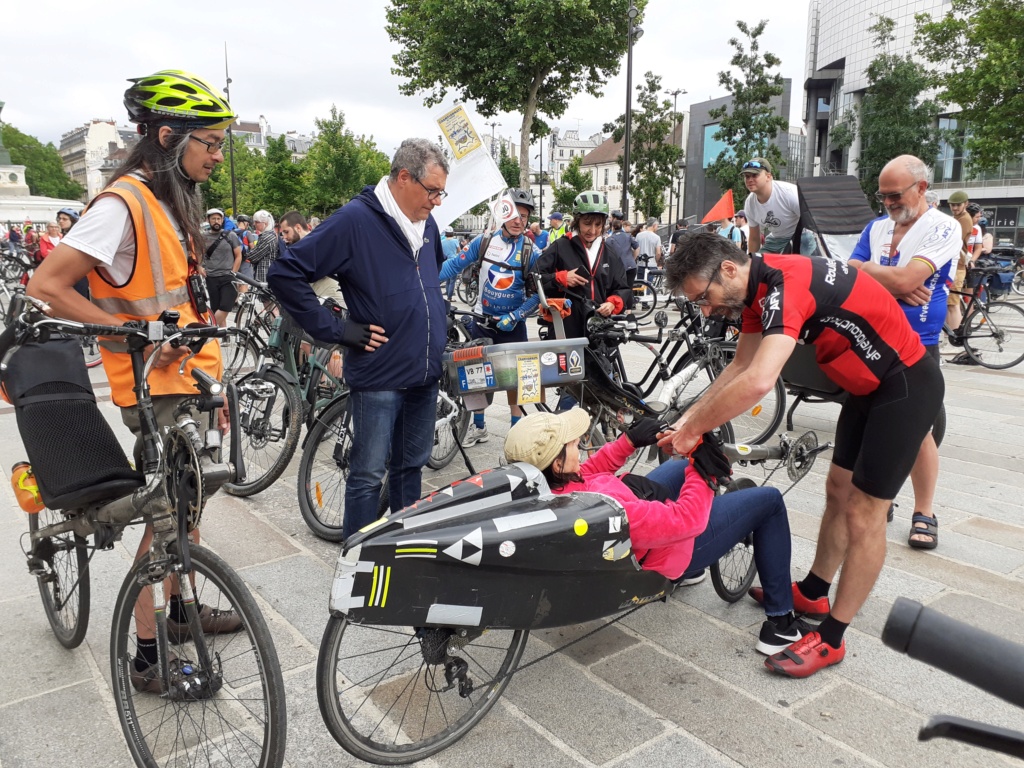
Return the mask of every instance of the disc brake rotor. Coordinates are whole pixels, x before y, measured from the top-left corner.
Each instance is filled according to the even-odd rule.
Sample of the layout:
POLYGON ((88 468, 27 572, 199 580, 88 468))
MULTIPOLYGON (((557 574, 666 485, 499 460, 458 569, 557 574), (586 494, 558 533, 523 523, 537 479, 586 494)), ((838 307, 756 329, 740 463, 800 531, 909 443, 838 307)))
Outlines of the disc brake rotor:
POLYGON ((810 470, 814 463, 817 454, 813 451, 819 446, 816 433, 812 431, 808 431, 791 444, 786 466, 788 475, 791 481, 795 483, 804 477, 810 470))
POLYGON ((165 486, 169 500, 177 513, 184 509, 189 531, 198 527, 207 494, 204 485, 198 457, 193 446, 186 433, 178 427, 171 427, 165 439, 164 447, 165 465, 165 486))

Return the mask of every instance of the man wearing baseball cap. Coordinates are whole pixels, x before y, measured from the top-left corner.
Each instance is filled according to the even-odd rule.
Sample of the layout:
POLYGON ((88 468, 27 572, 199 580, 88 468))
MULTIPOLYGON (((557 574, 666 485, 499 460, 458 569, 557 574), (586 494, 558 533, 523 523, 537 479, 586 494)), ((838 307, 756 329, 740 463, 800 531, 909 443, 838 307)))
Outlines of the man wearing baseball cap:
POLYGON ((797 188, 793 183, 773 180, 773 169, 769 161, 763 158, 756 157, 743 164, 741 172, 749 194, 745 202, 743 213, 749 224, 748 253, 766 252, 771 253, 799 253, 799 240, 794 238, 800 220, 800 210, 797 188), (765 242, 762 247, 762 234, 765 242))
POLYGON ((555 211, 548 216, 550 228, 549 229, 549 235, 547 243, 549 245, 556 240, 566 234, 566 227, 563 222, 564 217, 562 213, 555 211))
POLYGON ((973 217, 966 211, 970 199, 964 190, 957 190, 949 196, 948 201, 952 216, 960 224, 962 239, 962 245, 955 268, 952 289, 947 298, 947 321, 950 327, 957 330, 962 320, 962 313, 960 309, 960 296, 955 292, 963 292, 966 275, 966 271, 970 265, 972 250, 970 244, 973 228, 973 217))

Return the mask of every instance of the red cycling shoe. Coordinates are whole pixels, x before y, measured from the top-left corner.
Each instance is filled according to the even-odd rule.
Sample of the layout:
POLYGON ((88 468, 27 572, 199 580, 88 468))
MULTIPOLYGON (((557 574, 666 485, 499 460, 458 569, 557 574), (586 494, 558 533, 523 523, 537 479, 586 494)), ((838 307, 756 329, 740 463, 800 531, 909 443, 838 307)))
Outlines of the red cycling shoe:
POLYGON ((833 648, 823 641, 818 632, 810 632, 784 650, 765 659, 765 666, 772 672, 795 678, 806 678, 827 667, 841 662, 845 656, 845 638, 838 649, 833 648))
MULTIPOLYGON (((830 604, 827 596, 814 600, 807 598, 800 592, 797 582, 792 582, 793 609, 796 614, 815 620, 823 620, 830 613, 830 604)), ((764 592, 762 587, 753 587, 748 590, 748 595, 762 606, 764 602, 764 592)))

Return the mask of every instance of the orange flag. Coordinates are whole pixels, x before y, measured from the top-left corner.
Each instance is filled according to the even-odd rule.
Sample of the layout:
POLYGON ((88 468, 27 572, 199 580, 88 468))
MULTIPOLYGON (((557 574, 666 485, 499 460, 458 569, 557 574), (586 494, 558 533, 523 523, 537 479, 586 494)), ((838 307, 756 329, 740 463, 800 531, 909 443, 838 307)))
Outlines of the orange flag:
POLYGON ((701 222, 703 224, 719 221, 726 218, 732 218, 735 213, 732 189, 729 189, 706 215, 701 222))

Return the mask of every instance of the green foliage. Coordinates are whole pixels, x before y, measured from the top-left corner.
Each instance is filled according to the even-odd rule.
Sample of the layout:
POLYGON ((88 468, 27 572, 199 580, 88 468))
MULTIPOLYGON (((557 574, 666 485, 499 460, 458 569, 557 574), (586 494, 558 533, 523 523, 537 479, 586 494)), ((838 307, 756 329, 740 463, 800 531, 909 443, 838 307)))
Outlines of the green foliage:
MULTIPOLYGON (((581 93, 599 96, 606 80, 617 73, 627 46, 627 15, 631 0, 391 0, 387 13, 387 32, 403 48, 394 58, 393 73, 407 79, 398 89, 406 96, 426 92, 425 105, 432 106, 443 102, 453 90, 458 101, 475 102, 478 113, 489 118, 500 112, 522 113, 519 162, 522 178, 528 178, 530 142, 548 130, 539 113, 554 119, 564 114, 571 99, 581 93)), ((632 0, 641 14, 635 22, 640 23, 648 0, 632 0)))
POLYGON ((304 161, 295 162, 292 151, 288 148, 285 135, 268 141, 261 191, 262 207, 278 216, 291 209, 303 207, 305 192, 303 183, 304 161))
MULTIPOLYGON (((631 166, 629 192, 644 217, 660 217, 665 208, 664 193, 674 182, 676 165, 683 155, 682 148, 672 143, 674 125, 683 115, 672 111, 672 102, 667 99, 659 101, 661 90, 661 78, 647 71, 644 83, 637 85, 637 105, 632 114, 630 158, 631 166)), ((604 126, 604 130, 611 132, 615 142, 622 140, 625 130, 625 115, 620 115, 615 122, 604 126)), ((621 169, 624 160, 620 154, 618 162, 621 169)))
POLYGON ((357 136, 345 126, 344 114, 332 104, 330 118, 316 120, 317 136, 306 157, 306 180, 308 193, 306 203, 311 214, 325 216, 359 193, 364 186, 377 183, 390 170, 390 159, 377 149, 372 137, 357 136))
POLYGON ((521 171, 518 161, 510 156, 504 144, 501 144, 500 153, 498 164, 499 171, 505 180, 507 186, 513 188, 520 187, 521 171))
POLYGON ((867 67, 868 87, 858 111, 862 146, 858 169, 862 187, 870 199, 878 187, 878 176, 885 164, 899 155, 913 154, 928 162, 938 155, 938 141, 934 124, 940 108, 935 101, 920 98, 929 85, 926 70, 909 55, 899 56, 888 52, 888 47, 895 39, 894 31, 897 24, 891 19, 880 15, 878 21, 868 30, 874 33, 875 46, 880 52, 867 67))
POLYGON ((3 124, 2 142, 9 151, 13 164, 26 166, 25 179, 31 194, 61 199, 78 200, 85 194, 85 189, 65 173, 60 155, 52 143, 44 145, 35 138, 23 133, 11 124, 3 124))
POLYGON ((925 13, 917 16, 917 52, 937 67, 931 73, 931 83, 939 89, 937 96, 942 102, 960 107, 959 120, 968 124, 969 129, 965 144, 967 170, 972 174, 996 168, 999 163, 1024 152, 1024 66, 1024 5, 1018 0, 952 0, 951 8, 942 18, 933 19, 925 13))
POLYGON ((753 28, 742 21, 735 22, 747 43, 735 37, 728 41, 735 51, 729 63, 739 70, 739 78, 729 70, 719 72, 719 83, 733 96, 731 114, 728 107, 711 110, 708 117, 719 122, 719 129, 712 138, 725 143, 727 147, 706 170, 706 175, 716 180, 723 191, 732 189, 737 210, 748 196, 741 173, 742 164, 752 157, 765 157, 776 170, 784 164, 778 145, 771 143, 781 132, 788 130, 788 117, 776 114, 770 107, 771 100, 784 92, 783 78, 778 71, 769 71, 781 65, 781 59, 770 52, 761 53, 759 40, 768 21, 762 20, 753 28))
POLYGON ((554 204, 550 207, 549 212, 558 211, 571 214, 575 198, 581 193, 594 187, 593 176, 581 170, 583 156, 577 156, 572 158, 569 164, 562 173, 560 178, 561 184, 557 186, 552 185, 554 200, 554 204))

